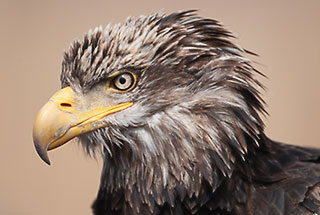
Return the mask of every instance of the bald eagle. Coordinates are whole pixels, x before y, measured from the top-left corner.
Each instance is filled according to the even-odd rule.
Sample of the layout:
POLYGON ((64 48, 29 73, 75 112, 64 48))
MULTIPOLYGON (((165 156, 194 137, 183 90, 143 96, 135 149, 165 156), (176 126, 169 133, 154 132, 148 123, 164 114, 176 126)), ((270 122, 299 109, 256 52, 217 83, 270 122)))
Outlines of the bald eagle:
POLYGON ((320 214, 320 150, 287 145, 270 140, 264 133, 264 126, 261 117, 266 114, 260 92, 264 86, 255 78, 258 73, 248 58, 252 53, 234 44, 233 35, 216 20, 199 17, 194 10, 168 14, 160 13, 136 18, 128 18, 125 23, 103 28, 99 27, 89 31, 82 40, 75 41, 63 56, 61 78, 61 88, 41 109, 35 121, 33 133, 35 147, 39 155, 46 163, 50 164, 47 151, 58 147, 76 137, 89 154, 101 154, 104 162, 98 195, 92 207, 95 215, 115 214, 120 215, 152 214, 171 215, 207 214, 222 215, 249 215, 320 214))

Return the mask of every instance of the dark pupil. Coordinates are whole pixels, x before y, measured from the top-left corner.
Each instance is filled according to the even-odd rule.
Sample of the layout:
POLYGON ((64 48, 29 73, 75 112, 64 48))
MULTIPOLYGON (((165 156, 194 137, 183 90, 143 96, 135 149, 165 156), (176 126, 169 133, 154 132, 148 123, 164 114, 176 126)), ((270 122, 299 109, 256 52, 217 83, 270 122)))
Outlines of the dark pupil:
POLYGON ((125 84, 126 83, 126 79, 124 77, 120 77, 119 81, 121 85, 122 84, 125 84))

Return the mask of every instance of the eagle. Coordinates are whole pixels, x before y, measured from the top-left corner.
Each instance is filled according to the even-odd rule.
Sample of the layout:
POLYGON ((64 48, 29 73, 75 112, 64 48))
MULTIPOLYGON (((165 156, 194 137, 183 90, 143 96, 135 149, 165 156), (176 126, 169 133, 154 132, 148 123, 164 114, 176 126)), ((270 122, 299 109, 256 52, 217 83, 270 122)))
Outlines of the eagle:
POLYGON ((35 149, 44 162, 50 164, 47 152, 66 143, 75 137, 89 155, 102 157, 103 163, 100 185, 97 197, 92 206, 93 214, 98 215, 251 215, 310 215, 320 214, 320 149, 307 148, 279 143, 268 138, 264 131, 263 117, 267 115, 261 92, 265 87, 256 79, 263 74, 254 68, 252 60, 248 59, 255 54, 240 47, 234 41, 236 37, 216 20, 200 17, 195 9, 168 14, 162 12, 136 18, 128 18, 124 24, 101 26, 89 31, 81 40, 76 40, 64 54, 60 79, 62 88, 51 97, 38 113, 34 123, 33 134, 35 149))

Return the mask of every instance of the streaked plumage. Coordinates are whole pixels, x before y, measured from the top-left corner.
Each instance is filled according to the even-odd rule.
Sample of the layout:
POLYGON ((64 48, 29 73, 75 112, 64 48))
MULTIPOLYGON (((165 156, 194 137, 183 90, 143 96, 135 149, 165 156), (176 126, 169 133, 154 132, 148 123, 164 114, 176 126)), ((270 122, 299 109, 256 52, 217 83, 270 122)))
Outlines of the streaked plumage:
POLYGON ((79 135, 79 140, 89 154, 101 153, 104 161, 99 192, 93 207, 94 214, 170 214, 174 215, 185 214, 234 214, 271 214, 320 214, 320 150, 286 145, 272 141, 265 136, 263 123, 260 116, 265 113, 264 104, 259 92, 262 86, 255 78, 256 71, 246 56, 252 54, 232 43, 233 35, 214 20, 198 17, 193 10, 168 15, 160 13, 128 19, 124 24, 97 28, 86 34, 83 40, 75 41, 66 53, 63 60, 61 77, 62 87, 71 87, 76 94, 89 100, 82 105, 87 109, 97 100, 113 105, 125 102, 134 102, 131 107, 103 118, 103 123, 110 125, 79 135), (137 84, 131 91, 123 93, 108 93, 105 98, 103 92, 107 77, 114 72, 123 69, 129 70, 137 76, 137 84))

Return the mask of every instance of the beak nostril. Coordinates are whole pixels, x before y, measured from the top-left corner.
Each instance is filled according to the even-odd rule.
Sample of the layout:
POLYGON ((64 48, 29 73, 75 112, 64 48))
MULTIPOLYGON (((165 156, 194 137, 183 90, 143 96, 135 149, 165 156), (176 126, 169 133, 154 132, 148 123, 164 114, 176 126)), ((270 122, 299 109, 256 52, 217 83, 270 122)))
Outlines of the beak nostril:
POLYGON ((65 107, 71 107, 73 106, 69 103, 61 103, 60 106, 65 107))

